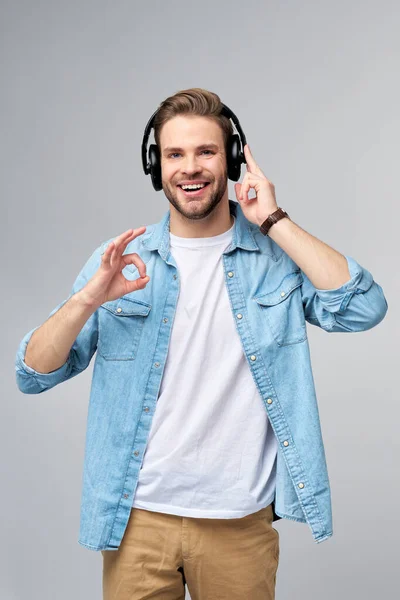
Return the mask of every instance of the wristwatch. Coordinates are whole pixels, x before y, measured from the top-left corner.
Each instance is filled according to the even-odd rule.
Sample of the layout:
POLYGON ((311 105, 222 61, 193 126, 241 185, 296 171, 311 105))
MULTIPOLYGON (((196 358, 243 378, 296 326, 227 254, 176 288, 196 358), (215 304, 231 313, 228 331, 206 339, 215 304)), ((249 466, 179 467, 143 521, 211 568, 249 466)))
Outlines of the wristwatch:
POLYGON ((271 226, 281 219, 286 217, 290 218, 288 214, 284 209, 280 208, 279 207, 276 211, 269 215, 269 217, 261 224, 260 229, 263 234, 263 235, 267 235, 268 232, 271 226))

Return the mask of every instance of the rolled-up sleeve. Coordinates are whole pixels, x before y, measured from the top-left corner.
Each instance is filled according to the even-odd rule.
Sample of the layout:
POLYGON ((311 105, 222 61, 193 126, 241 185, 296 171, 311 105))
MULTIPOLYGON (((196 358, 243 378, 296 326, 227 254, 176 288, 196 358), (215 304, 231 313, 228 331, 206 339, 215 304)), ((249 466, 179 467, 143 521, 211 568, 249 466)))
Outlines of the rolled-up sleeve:
POLYGON ((355 259, 349 256, 345 256, 351 277, 348 281, 338 288, 325 290, 315 288, 303 271, 302 298, 306 320, 311 324, 315 325, 329 332, 352 332, 363 331, 373 328, 382 321, 388 311, 388 304, 381 286, 375 282, 371 273, 360 265, 355 259))
MULTIPOLYGON (((20 391, 27 394, 36 394, 41 393, 68 379, 77 375, 87 367, 97 347, 98 331, 98 314, 96 310, 86 322, 82 328, 72 346, 66 362, 57 369, 48 373, 40 373, 25 363, 25 358, 27 346, 33 334, 40 326, 31 329, 22 339, 17 350, 15 360, 16 382, 20 391)), ((48 319, 57 311, 76 293, 85 286, 87 282, 97 270, 101 263, 101 245, 92 254, 76 278, 69 296, 56 306, 50 313, 47 318, 48 319)))

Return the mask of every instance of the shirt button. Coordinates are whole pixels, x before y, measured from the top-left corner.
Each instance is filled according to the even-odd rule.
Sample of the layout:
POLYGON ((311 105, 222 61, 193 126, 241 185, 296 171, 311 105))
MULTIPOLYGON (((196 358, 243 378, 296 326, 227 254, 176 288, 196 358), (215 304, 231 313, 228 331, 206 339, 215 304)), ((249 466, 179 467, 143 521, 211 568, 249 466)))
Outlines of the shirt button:
POLYGON ((149 411, 149 407, 145 406, 147 407, 144 407, 144 411, 147 412, 149 411))
POLYGON ((136 450, 134 453, 135 456, 138 456, 139 455, 139 451, 136 450))
POLYGON ((174 274, 173 277, 174 280, 178 279, 177 278, 177 274, 174 274))
POLYGON ((237 314, 237 318, 240 319, 242 319, 242 314, 238 313, 240 314, 237 314))
POLYGON ((251 355, 250 358, 253 362, 254 361, 256 360, 256 356, 255 355, 251 355))
POLYGON ((122 308, 118 307, 120 308, 117 308, 117 312, 119 313, 122 312, 122 308))
POLYGON ((161 363, 157 362, 153 364, 155 365, 154 366, 157 368, 161 365, 159 364, 161 363))
POLYGON ((302 489, 303 487, 304 489, 304 484, 303 483, 299 483, 298 487, 302 489))
POLYGON ((268 398, 267 401, 268 404, 272 404, 272 402, 273 402, 271 398, 268 398))
POLYGON ((285 297, 285 293, 283 290, 281 293, 282 298, 284 295, 285 297))
POLYGON ((125 499, 129 497, 130 496, 126 493, 124 493, 123 496, 125 499))
POLYGON ((231 277, 233 277, 234 273, 232 272, 228 272, 228 276, 231 277))
POLYGON ((163 321, 165 323, 169 322, 168 321, 168 318, 164 318, 163 321))
POLYGON ((284 446, 288 446, 289 444, 289 443, 286 439, 283 443, 284 446))

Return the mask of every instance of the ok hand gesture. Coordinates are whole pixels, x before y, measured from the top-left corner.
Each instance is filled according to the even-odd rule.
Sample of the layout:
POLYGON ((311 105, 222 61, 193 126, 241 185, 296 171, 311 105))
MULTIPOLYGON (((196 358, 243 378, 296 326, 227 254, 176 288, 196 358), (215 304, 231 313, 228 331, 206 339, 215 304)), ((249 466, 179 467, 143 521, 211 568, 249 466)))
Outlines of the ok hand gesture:
POLYGON ((146 227, 141 227, 137 229, 130 229, 120 235, 109 243, 102 257, 101 265, 97 271, 82 290, 85 294, 86 299, 91 303, 98 306, 107 301, 111 301, 131 292, 144 288, 150 279, 146 274, 146 265, 137 253, 122 255, 129 242, 145 232, 146 227), (132 281, 127 280, 121 272, 127 264, 135 264, 141 276, 132 281))

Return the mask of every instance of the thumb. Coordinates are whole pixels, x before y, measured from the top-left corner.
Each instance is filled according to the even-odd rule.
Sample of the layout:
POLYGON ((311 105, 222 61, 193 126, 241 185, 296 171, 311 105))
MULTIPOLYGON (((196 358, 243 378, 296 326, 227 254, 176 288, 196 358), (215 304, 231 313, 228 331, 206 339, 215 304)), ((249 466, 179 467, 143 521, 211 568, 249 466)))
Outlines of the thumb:
POLYGON ((135 280, 129 282, 130 284, 130 289, 128 293, 142 289, 144 289, 150 279, 150 277, 146 275, 146 277, 140 277, 135 280))

